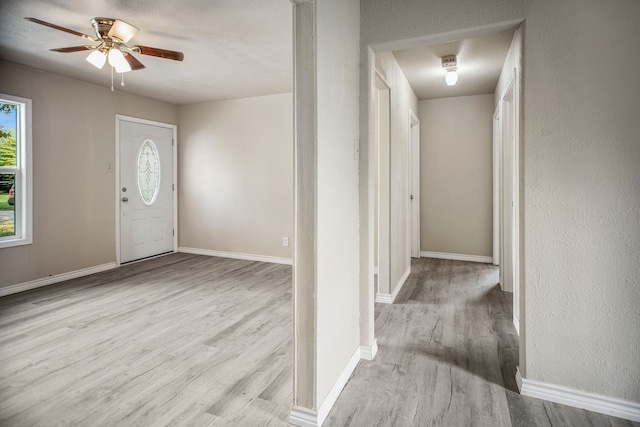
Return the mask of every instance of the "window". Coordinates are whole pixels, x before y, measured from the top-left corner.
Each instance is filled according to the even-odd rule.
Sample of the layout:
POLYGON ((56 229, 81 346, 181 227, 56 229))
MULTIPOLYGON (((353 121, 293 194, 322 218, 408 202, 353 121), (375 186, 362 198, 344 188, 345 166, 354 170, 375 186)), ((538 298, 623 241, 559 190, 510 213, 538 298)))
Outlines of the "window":
POLYGON ((144 203, 148 206, 152 205, 156 200, 160 187, 160 158, 155 144, 152 140, 148 139, 142 144, 138 157, 137 178, 138 188, 144 203))
POLYGON ((8 95, 0 94, 0 248, 29 244, 32 242, 32 197, 31 166, 31 100, 8 95))

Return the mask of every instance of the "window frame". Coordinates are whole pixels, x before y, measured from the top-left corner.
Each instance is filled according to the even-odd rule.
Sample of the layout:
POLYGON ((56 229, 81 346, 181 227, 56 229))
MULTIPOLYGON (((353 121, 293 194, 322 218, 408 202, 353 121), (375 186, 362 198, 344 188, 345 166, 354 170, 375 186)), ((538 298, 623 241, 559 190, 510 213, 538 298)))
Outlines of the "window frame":
POLYGON ((16 167, 0 167, 0 174, 14 174, 14 191, 16 195, 15 214, 15 236, 0 237, 0 248, 4 248, 33 244, 33 229, 32 208, 33 196, 32 173, 32 103, 31 99, 0 93, 0 103, 9 103, 18 105, 16 136, 17 158, 16 167))

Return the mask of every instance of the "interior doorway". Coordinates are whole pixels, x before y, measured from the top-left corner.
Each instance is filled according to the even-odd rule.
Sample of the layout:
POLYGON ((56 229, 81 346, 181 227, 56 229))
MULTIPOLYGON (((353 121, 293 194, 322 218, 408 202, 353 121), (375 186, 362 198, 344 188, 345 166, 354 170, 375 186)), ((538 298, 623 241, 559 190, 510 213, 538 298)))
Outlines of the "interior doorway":
MULTIPOLYGON (((416 246, 414 236, 420 236, 413 231, 414 212, 409 201, 406 217, 408 226, 399 221, 391 223, 391 235, 405 234, 410 238, 408 244, 390 246, 388 256, 395 257, 401 249, 412 256, 420 255, 446 259, 489 263, 500 265, 500 272, 511 276, 510 285, 517 284, 519 277, 519 208, 518 204, 519 192, 518 182, 519 176, 518 166, 519 158, 518 148, 519 134, 518 121, 519 109, 516 105, 520 102, 519 89, 514 81, 510 100, 506 99, 505 106, 509 106, 512 131, 510 139, 513 148, 508 154, 504 153, 505 159, 509 159, 508 165, 503 164, 501 151, 492 151, 491 141, 493 113, 504 92, 504 85, 497 94, 495 81, 477 96, 489 95, 491 103, 485 99, 482 107, 467 107, 482 109, 483 118, 486 112, 487 144, 481 153, 462 151, 456 154, 470 165, 472 159, 482 159, 486 166, 480 178, 483 186, 480 192, 471 193, 465 200, 474 200, 475 195, 483 195, 477 222, 481 221, 485 228, 474 228, 471 233, 453 233, 450 241, 444 241, 442 235, 446 227, 436 227, 438 221, 448 226, 456 221, 463 225, 454 230, 462 230, 471 223, 460 221, 460 216, 443 216, 444 207, 435 211, 440 216, 430 215, 431 222, 427 221, 424 213, 418 219, 422 219, 420 225, 426 237, 430 231, 436 237, 424 241, 433 241, 434 248, 416 246), (507 243, 510 247, 511 255, 509 259, 510 269, 505 270, 504 254, 507 243), (507 188, 503 167, 509 167, 512 180, 507 188), (511 229, 508 243, 504 241, 505 233, 503 227, 511 229), (509 205, 509 225, 506 216, 507 201, 509 205), (491 167, 496 161, 499 166, 498 170, 491 167), (495 209, 496 200, 500 205, 495 209), (480 229, 484 231, 473 234, 480 229)), ((396 88, 398 80, 396 76, 400 72, 404 73, 407 81, 413 88, 419 103, 419 118, 424 119, 420 125, 425 128, 427 115, 422 108, 422 101, 469 96, 476 96, 471 93, 457 93, 456 90, 466 90, 470 75, 465 67, 473 61, 465 55, 472 51, 494 60, 498 58, 501 62, 494 67, 498 71, 501 86, 508 67, 506 57, 515 64, 519 64, 521 48, 518 44, 521 36, 516 36, 520 22, 510 21, 480 29, 476 28, 446 34, 446 40, 439 34, 419 39, 391 41, 380 45, 367 45, 373 56, 369 63, 370 86, 377 88, 382 68, 390 84, 396 91, 391 110, 398 107, 399 100, 411 99, 403 94, 402 90, 396 88), (458 85, 453 88, 444 85, 444 71, 440 60, 442 56, 452 53, 459 55, 458 71, 460 78, 458 85), (426 75, 424 59, 430 61, 429 65, 442 82, 438 88, 417 82, 414 87, 412 82, 426 75), (390 53, 399 65, 392 72, 385 68, 390 53), (495 42, 496 50, 488 45, 495 42), (503 49, 501 55, 497 54, 497 49, 503 49), (511 51, 512 43, 516 50, 511 51)), ((367 173, 374 177, 376 187, 373 192, 376 196, 374 213, 379 216, 374 220, 375 238, 370 247, 375 253, 376 266, 379 272, 378 283, 382 285, 382 251, 387 250, 382 240, 385 236, 381 235, 381 215, 387 214, 381 192, 381 171, 386 165, 378 159, 370 164, 367 173)), ((369 111, 368 129, 374 137, 370 138, 372 151, 380 155, 379 140, 376 135, 379 129, 378 91, 373 89, 369 111)), ((409 179, 407 196, 416 195, 413 191, 412 182, 414 177, 411 171, 401 168, 402 179, 397 172, 390 179, 393 191, 402 188, 402 192, 406 191, 404 180, 409 179)), ((514 323, 519 323, 520 294, 518 289, 502 287, 505 291, 514 292, 514 323)), ((470 171, 478 171, 467 166, 461 170, 454 180, 444 184, 458 183, 461 177, 467 177, 470 171)), ((426 179, 422 169, 422 199, 426 200, 427 182, 439 182, 426 179)), ((460 194, 464 194, 465 187, 461 191, 441 192, 446 201, 460 194)), ((397 117, 392 111, 393 137, 403 136, 396 128, 397 117)), ((412 141, 413 127, 410 125, 408 138, 409 152, 413 147, 412 141)), ((442 144, 437 147, 451 153, 453 145, 442 144)), ((407 169, 415 168, 410 151, 408 157, 407 169)), ((441 141, 451 137, 451 132, 447 133, 443 129, 441 141)), ((498 126, 503 117, 501 111, 493 125, 498 126)), ((392 156, 407 155, 398 150, 389 154, 392 156)), ((396 272, 392 264, 391 279, 393 283, 396 272)), ((516 65, 519 69, 512 79, 519 78, 520 66, 516 65)), ((382 291, 381 287, 370 286, 378 292, 382 291)), ((460 116, 459 105, 455 111, 460 116)), ((476 212, 468 209, 463 212, 476 212)), ((454 165, 462 165, 461 161, 454 165)), ((456 213, 464 210, 458 209, 456 213)), ((405 109, 403 115, 407 114, 405 109)))

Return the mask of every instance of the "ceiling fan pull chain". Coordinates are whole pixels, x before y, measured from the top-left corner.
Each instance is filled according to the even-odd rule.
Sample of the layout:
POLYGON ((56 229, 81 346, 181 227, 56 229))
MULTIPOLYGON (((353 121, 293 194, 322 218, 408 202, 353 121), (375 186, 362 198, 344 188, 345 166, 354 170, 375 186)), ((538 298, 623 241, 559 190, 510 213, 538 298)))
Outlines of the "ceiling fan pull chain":
POLYGON ((111 66, 111 91, 114 91, 113 82, 113 66, 111 66))

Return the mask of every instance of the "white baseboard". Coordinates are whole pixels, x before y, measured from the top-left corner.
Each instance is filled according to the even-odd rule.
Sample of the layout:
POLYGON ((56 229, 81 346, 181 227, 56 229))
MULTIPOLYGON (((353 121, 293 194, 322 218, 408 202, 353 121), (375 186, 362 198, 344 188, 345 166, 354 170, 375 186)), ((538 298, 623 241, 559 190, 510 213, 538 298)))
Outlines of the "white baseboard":
POLYGON ((38 288, 85 276, 105 271, 116 268, 117 266, 115 262, 105 264, 55 275, 31 281, 0 288, 0 297, 38 288))
POLYGON ((293 425, 301 427, 321 427, 340 394, 357 366, 361 358, 361 351, 358 347, 327 395, 317 411, 311 410, 307 408, 296 406, 292 406, 289 421, 293 425))
POLYGON ((409 266, 400 279, 396 285, 392 294, 377 293, 375 298, 375 302, 380 303, 392 304, 395 300, 400 291, 406 282, 412 268, 409 266))
POLYGON ((200 255, 212 256, 246 260, 281 264, 292 265, 292 258, 285 258, 262 255, 258 255, 241 253, 221 251, 196 248, 186 247, 179 247, 178 252, 200 255))
POLYGON ((310 410, 306 408, 293 405, 291 411, 289 419, 289 423, 295 426, 302 427, 318 427, 317 418, 317 411, 310 410))
POLYGON ((391 304, 393 303, 393 299, 391 294, 381 293, 377 293, 375 299, 375 303, 391 304))
POLYGON ((331 389, 318 409, 318 427, 322 426, 322 425, 343 389, 347 383, 361 359, 361 355, 360 348, 358 347, 331 389))
POLYGON ((520 393, 523 395, 566 405, 621 418, 637 422, 640 422, 640 404, 632 402, 568 388, 562 386, 521 378, 521 386, 520 393))
POLYGON ((421 251, 420 254, 421 257, 433 258, 442 259, 462 261, 476 262, 481 263, 487 263, 491 264, 493 262, 493 258, 490 256, 482 256, 461 254, 445 253, 441 252, 421 251))
POLYGON ((374 359, 377 352, 378 351, 377 340, 374 340, 373 344, 368 346, 360 346, 360 350, 361 356, 362 359, 370 361, 374 359))

